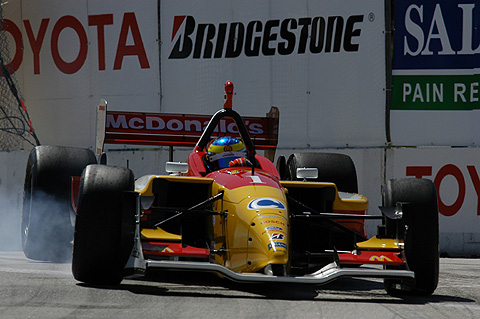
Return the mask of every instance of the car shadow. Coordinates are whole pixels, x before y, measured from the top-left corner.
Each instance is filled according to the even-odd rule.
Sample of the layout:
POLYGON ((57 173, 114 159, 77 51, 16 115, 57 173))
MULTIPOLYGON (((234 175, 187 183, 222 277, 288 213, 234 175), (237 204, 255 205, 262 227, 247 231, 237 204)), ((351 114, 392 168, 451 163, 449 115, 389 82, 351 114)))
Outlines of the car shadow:
POLYGON ((456 303, 477 302, 474 300, 465 298, 435 294, 428 296, 389 296, 384 289, 382 280, 351 278, 341 278, 324 285, 257 283, 241 283, 232 281, 212 273, 208 273, 180 271, 162 271, 157 270, 149 272, 147 276, 134 275, 128 277, 118 286, 102 286, 79 283, 78 286, 101 289, 125 290, 135 294, 157 296, 191 297, 212 298, 286 300, 301 300, 343 302, 398 304, 407 304, 418 305, 436 303, 456 303))

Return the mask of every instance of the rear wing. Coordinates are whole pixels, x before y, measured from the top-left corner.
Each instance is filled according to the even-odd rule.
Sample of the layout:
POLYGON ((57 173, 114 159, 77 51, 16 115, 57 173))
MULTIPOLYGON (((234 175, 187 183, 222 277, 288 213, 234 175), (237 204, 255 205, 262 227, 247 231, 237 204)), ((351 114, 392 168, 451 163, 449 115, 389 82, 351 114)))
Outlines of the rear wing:
MULTIPOLYGON (((105 144, 149 145, 160 146, 171 146, 170 151, 175 146, 194 147, 198 141, 210 120, 211 116, 205 115, 158 113, 128 112, 120 111, 107 111, 107 100, 101 99, 97 112, 97 125, 96 154, 100 158, 105 144)), ((243 120, 256 149, 265 150, 265 156, 273 162, 278 139, 279 111, 277 107, 272 107, 265 117, 242 117, 243 120)), ((238 135, 238 130, 233 119, 227 118, 221 120, 212 136, 238 135)))

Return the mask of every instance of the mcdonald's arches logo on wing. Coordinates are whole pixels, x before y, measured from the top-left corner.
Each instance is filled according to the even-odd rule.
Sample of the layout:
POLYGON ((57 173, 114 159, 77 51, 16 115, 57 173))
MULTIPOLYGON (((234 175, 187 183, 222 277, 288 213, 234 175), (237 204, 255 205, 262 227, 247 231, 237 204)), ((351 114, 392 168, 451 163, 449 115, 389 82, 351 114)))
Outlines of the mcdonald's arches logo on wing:
POLYGON ((372 261, 389 262, 394 262, 391 259, 383 255, 382 256, 378 257, 380 256, 371 256, 369 260, 372 261))

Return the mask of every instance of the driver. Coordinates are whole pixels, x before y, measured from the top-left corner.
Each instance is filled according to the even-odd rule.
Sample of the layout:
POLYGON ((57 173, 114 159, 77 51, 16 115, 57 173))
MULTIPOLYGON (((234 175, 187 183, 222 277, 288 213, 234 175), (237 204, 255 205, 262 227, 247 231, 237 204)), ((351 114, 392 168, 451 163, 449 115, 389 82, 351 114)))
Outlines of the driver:
POLYGON ((244 145, 242 141, 236 138, 228 136, 224 136, 213 140, 208 147, 208 159, 212 165, 215 169, 219 169, 226 168, 232 166, 238 166, 234 164, 237 159, 245 158, 246 154, 246 150, 244 145))

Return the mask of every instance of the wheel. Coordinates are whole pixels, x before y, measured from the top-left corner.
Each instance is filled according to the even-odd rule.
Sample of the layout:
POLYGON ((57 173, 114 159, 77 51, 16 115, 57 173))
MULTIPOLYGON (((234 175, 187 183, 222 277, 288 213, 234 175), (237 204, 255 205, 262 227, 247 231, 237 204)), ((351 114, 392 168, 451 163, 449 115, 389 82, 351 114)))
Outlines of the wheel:
POLYGON ((286 180, 297 180, 296 175, 297 168, 305 167, 318 169, 318 177, 315 181, 328 182, 332 182, 336 184, 339 191, 354 193, 358 193, 358 187, 356 171, 353 161, 348 155, 333 153, 293 153, 288 159, 286 165, 286 180))
POLYGON ((394 206, 398 203, 404 203, 403 210, 404 233, 403 235, 405 256, 408 268, 415 273, 415 280, 404 280, 384 279, 385 288, 388 293, 394 295, 402 294, 421 295, 431 295, 437 287, 439 275, 439 231, 438 214, 437 193, 434 185, 432 181, 424 179, 411 178, 389 180, 383 189, 383 200, 384 206, 390 207, 394 206))
POLYGON ((281 155, 277 158, 276 168, 279 174, 281 180, 285 180, 287 177, 287 171, 286 160, 285 156, 281 155))
POLYGON ((63 262, 71 260, 73 233, 73 218, 74 214, 71 202, 71 176, 80 176, 84 168, 89 164, 96 163, 95 155, 91 150, 79 148, 52 146, 37 146, 30 153, 27 164, 24 187, 24 194, 21 225, 21 231, 22 245, 25 256, 31 259, 45 261, 63 262))
POLYGON ((136 199, 134 190, 134 177, 132 171, 126 168, 97 165, 88 165, 82 174, 74 237, 72 268, 75 279, 87 283, 113 285, 120 283, 123 278, 124 268, 134 245, 136 199))

